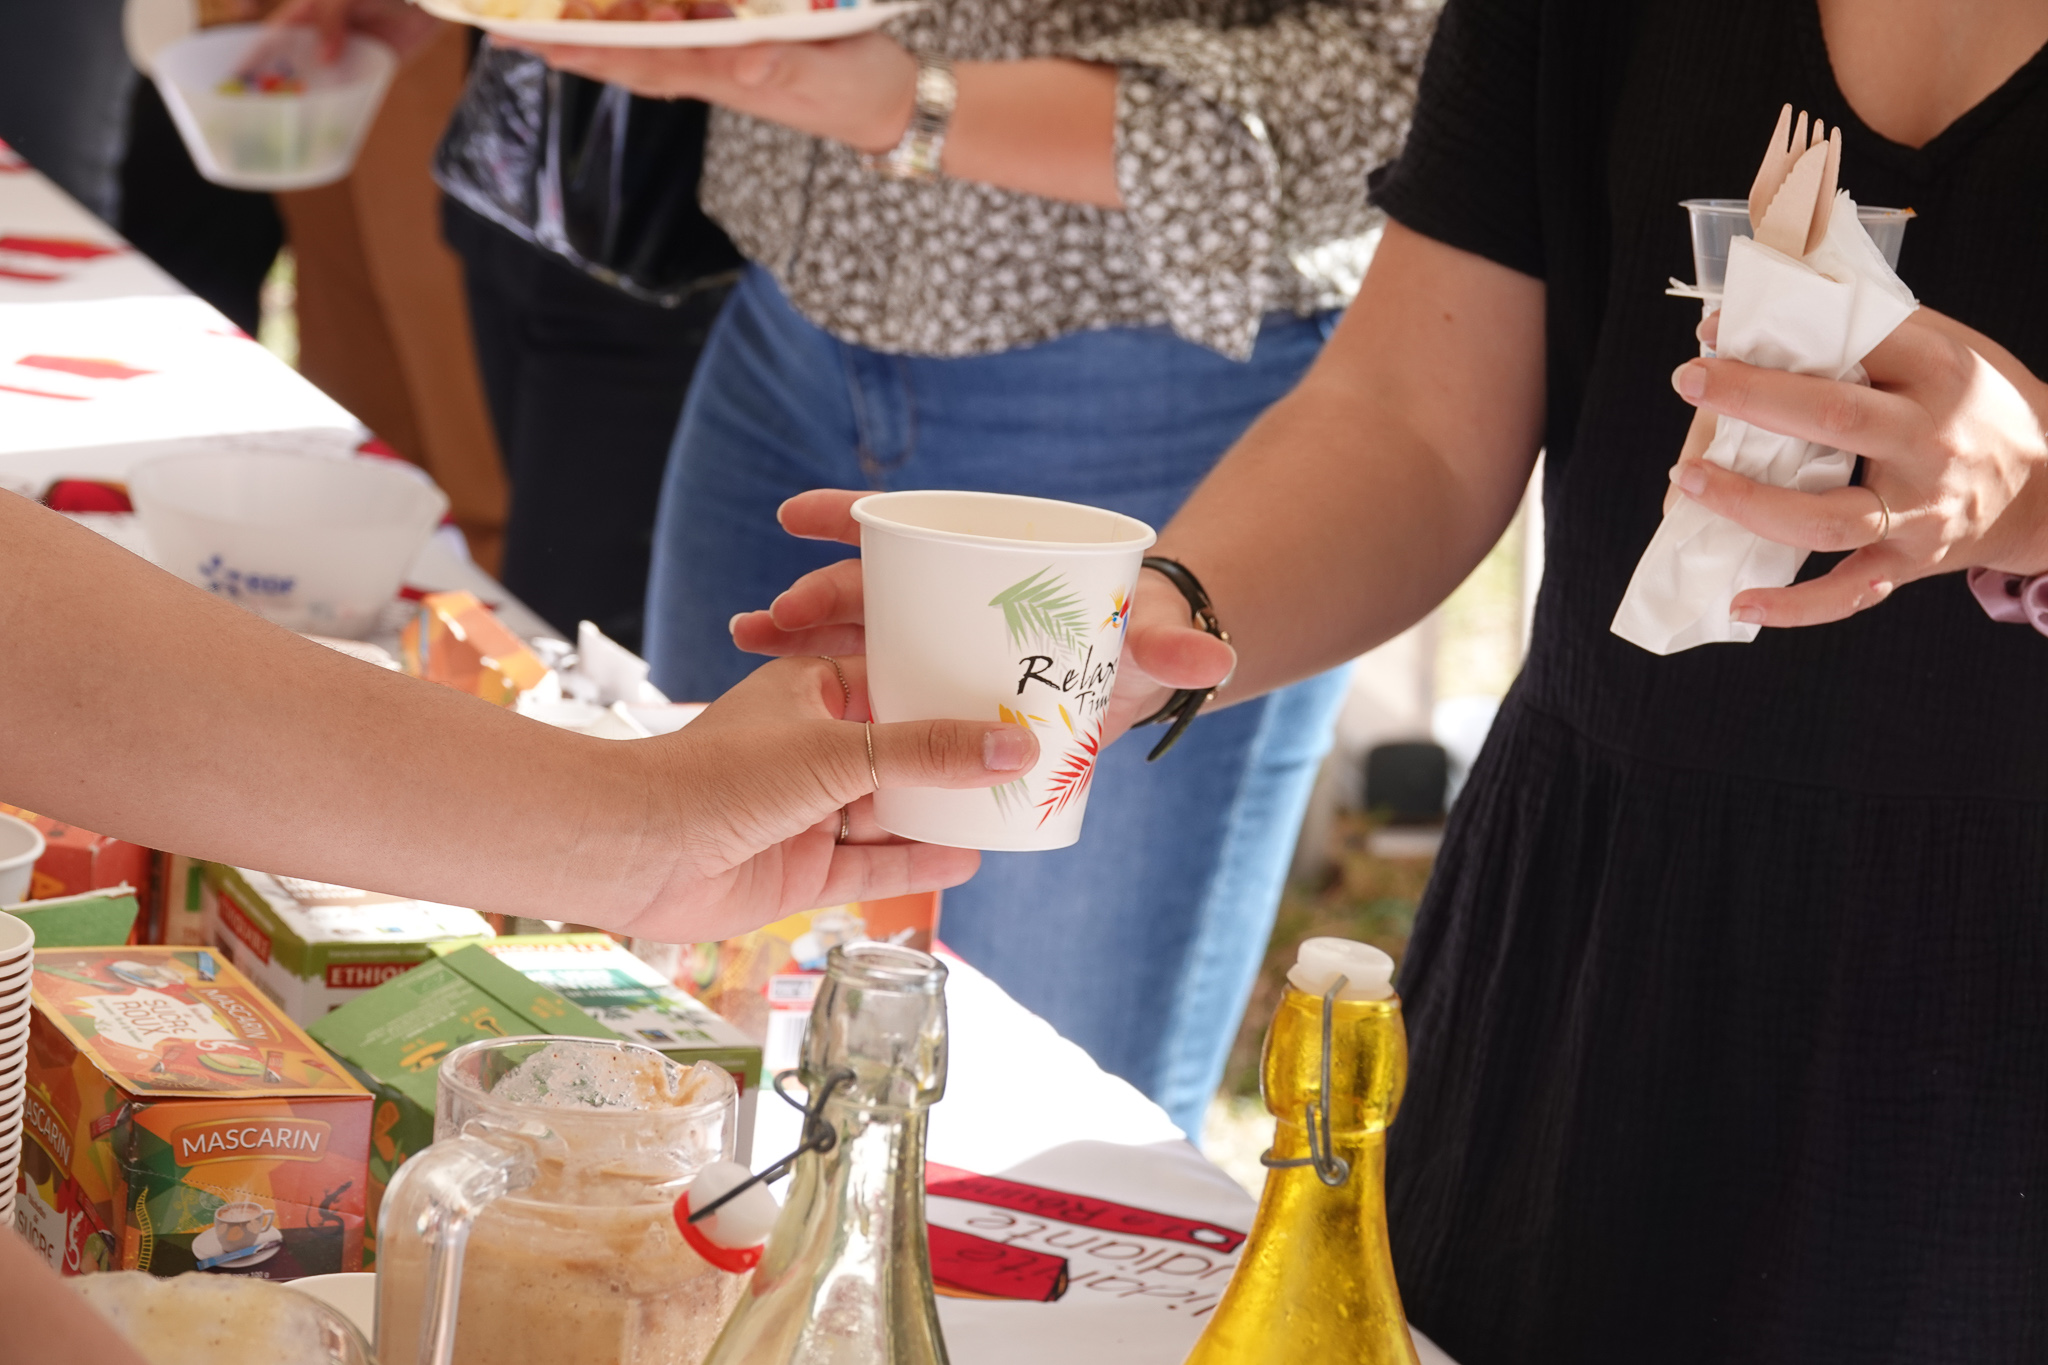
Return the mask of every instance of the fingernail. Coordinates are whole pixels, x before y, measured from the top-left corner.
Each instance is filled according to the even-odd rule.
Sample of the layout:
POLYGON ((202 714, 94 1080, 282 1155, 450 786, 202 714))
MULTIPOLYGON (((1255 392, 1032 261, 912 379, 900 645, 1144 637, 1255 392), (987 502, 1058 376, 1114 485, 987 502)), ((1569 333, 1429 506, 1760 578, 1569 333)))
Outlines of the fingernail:
POLYGON ((991 771, 1012 771, 1025 764, 1030 745, 1030 736, 1019 727, 1007 726, 986 732, 984 739, 984 766, 991 771))
POLYGON ((744 612, 735 613, 728 621, 728 633, 731 634, 735 632, 739 621, 750 613, 744 612))
POLYGON ((1707 484, 1707 475, 1697 462, 1687 461, 1679 466, 1675 482, 1682 491, 1688 495, 1697 497, 1705 491, 1707 484))
POLYGON ((1764 620, 1764 612, 1759 608, 1751 606, 1733 608, 1730 613, 1730 618, 1733 622, 1745 624, 1761 625, 1764 620))
POLYGON ((1696 400, 1703 394, 1706 384, 1706 371, 1699 363, 1690 361, 1676 368, 1672 377, 1673 386, 1679 394, 1689 400, 1696 400))

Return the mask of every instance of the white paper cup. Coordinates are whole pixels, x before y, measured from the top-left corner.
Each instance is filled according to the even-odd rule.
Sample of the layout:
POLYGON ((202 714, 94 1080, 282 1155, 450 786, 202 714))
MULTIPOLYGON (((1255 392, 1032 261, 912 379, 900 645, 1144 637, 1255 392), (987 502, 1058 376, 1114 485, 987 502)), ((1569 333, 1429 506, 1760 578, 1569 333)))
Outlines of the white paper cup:
MULTIPOLYGON (((27 922, 15 916, 0 911, 0 975, 8 974, 15 962, 31 957, 35 940, 33 930, 27 922)), ((42 847, 42 836, 33 826, 9 816, 0 816, 0 820, 22 828, 34 835, 37 849, 42 847)), ((9 850, 10 854, 17 856, 21 850, 19 846, 9 850)))
POLYGON ((956 491, 906 491, 863 498, 852 512, 861 525, 869 690, 877 722, 939 719, 1010 721, 1029 725, 1040 741, 1040 760, 1024 778, 995 789, 891 789, 876 794, 875 815, 883 830, 934 844, 1012 851, 1059 849, 1078 840, 1141 559, 1156 537, 1150 526, 1112 511, 1045 499, 956 491))
MULTIPOLYGON (((16 904, 28 899, 34 863, 42 856, 46 846, 43 835, 31 824, 14 816, 0 814, 0 905, 16 904)), ((10 957, 4 935, 0 935, 0 964, 10 957)))

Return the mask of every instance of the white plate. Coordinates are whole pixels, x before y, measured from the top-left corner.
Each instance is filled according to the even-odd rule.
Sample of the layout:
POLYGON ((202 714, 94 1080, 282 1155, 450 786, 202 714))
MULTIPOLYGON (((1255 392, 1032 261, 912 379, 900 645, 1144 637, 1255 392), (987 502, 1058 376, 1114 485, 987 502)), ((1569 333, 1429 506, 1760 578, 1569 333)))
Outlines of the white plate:
POLYGON ((894 18, 919 8, 923 0, 879 0, 850 7, 749 18, 665 21, 523 20, 489 17, 472 12, 461 0, 415 0, 419 7, 438 18, 477 27, 491 33, 527 42, 610 47, 680 48, 733 46, 764 42, 819 41, 849 36, 874 29, 894 18))
MULTIPOLYGON (((210 1268, 215 1271, 235 1270, 263 1263, 275 1255, 283 1239, 282 1232, 273 1226, 259 1235, 254 1250, 236 1259, 210 1268)), ((209 1260, 221 1254, 223 1249, 216 1229, 208 1227, 194 1237, 191 1245, 195 1260, 209 1260)))

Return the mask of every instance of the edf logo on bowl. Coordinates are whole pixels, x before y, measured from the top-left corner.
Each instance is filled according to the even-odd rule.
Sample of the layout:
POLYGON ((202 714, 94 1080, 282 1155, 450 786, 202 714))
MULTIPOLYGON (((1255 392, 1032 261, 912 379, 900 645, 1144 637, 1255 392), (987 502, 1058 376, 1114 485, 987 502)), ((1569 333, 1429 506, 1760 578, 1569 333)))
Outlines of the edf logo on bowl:
POLYGON ((294 577, 249 573, 227 566, 218 553, 199 565, 199 572, 210 591, 236 599, 244 597, 276 598, 287 596, 294 590, 296 581, 294 577))

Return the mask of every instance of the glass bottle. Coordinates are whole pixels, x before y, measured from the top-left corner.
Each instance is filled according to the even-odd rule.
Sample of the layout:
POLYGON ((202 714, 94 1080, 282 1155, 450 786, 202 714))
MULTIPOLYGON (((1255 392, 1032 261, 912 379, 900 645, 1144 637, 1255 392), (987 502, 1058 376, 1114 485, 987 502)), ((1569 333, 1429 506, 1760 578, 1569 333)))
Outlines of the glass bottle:
POLYGON ((1417 1358, 1396 1286, 1386 1223, 1384 1169, 1386 1135, 1405 1085, 1407 1052, 1399 1001, 1390 988, 1392 961, 1375 948, 1339 939, 1306 940, 1267 1035, 1261 1089, 1278 1123, 1261 1202, 1237 1269, 1186 1365, 1415 1365, 1417 1358))
POLYGON ((834 1135, 829 1151, 807 1151, 798 1159, 783 1208, 746 1294, 708 1355, 705 1365, 945 1365, 947 1359, 933 1295, 925 1219, 924 1160, 928 1109, 943 1093, 946 1070, 945 966, 927 953, 885 943, 859 942, 832 949, 801 1053, 799 1075, 834 1135))

